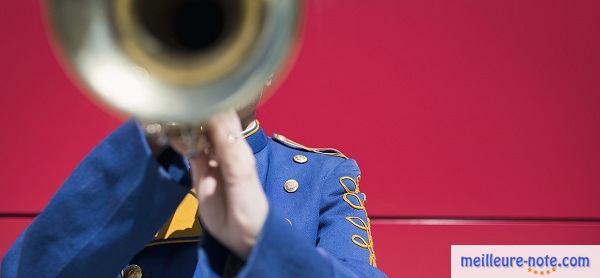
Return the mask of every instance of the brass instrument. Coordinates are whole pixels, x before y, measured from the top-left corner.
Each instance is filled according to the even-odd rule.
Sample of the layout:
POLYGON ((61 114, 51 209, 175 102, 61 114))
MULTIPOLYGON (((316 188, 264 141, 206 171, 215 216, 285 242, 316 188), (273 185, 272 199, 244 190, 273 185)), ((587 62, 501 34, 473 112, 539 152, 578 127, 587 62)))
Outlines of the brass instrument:
POLYGON ((159 123, 158 130, 165 123, 190 126, 198 125, 215 113, 230 108, 241 108, 261 97, 264 83, 274 74, 280 77, 296 46, 301 16, 301 3, 297 0, 51 0, 47 3, 49 21, 56 39, 56 43, 69 69, 96 97, 106 104, 146 122, 159 123))

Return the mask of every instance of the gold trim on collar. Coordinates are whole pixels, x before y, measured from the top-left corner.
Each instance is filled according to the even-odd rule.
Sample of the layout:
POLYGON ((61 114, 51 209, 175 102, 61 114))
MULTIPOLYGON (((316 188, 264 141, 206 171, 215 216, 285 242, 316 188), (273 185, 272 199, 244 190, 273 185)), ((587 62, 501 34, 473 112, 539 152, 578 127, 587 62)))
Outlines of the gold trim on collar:
POLYGON ((244 130, 242 134, 243 136, 243 138, 247 138, 251 136, 257 132, 260 128, 260 124, 258 120, 254 120, 250 125, 251 128, 248 130, 244 130))

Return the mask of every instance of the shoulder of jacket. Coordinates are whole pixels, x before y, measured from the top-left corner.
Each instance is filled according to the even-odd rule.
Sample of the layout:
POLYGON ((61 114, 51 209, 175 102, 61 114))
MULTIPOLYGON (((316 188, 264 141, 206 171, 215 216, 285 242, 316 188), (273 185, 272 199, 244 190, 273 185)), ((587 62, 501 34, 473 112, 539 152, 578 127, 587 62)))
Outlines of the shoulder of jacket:
POLYGON ((287 147, 299 150, 320 154, 348 159, 348 157, 338 150, 333 148, 320 148, 308 147, 289 139, 282 135, 274 133, 272 137, 273 140, 287 147))

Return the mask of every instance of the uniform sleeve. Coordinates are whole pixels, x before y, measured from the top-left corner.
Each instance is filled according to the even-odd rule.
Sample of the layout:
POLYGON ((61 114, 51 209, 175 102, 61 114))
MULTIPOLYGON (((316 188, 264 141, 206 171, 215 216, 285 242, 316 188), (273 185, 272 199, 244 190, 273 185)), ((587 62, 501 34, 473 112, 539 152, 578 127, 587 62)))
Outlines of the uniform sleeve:
MULTIPOLYGON (((3 259, 0 276, 5 278, 20 277, 116 277, 133 256, 145 246, 173 212, 189 190, 189 179, 184 161, 172 151, 166 151, 160 158, 161 164, 153 156, 141 130, 135 122, 129 121, 110 135, 85 158, 61 187, 44 210, 20 236, 10 249, 3 259)), ((36 188, 31 188, 33 195, 36 188)))
POLYGON ((370 225, 364 205, 365 195, 359 191, 360 172, 354 160, 345 160, 324 177, 322 188, 322 195, 320 217, 320 224, 318 232, 317 245, 306 241, 294 231, 286 220, 272 207, 258 239, 245 265, 240 272, 240 277, 385 277, 385 275, 375 267, 375 257, 370 230, 370 225))

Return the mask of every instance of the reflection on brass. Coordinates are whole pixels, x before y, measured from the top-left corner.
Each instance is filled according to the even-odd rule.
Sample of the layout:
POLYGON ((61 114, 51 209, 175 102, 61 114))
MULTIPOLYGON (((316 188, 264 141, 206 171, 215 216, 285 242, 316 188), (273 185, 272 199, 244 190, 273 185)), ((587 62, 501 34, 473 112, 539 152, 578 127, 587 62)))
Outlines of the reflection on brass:
POLYGON ((138 265, 132 264, 130 265, 129 265, 124 269, 122 271, 121 276, 124 278, 142 278, 142 269, 138 265))
POLYGON ((114 109, 140 119, 147 132, 178 134, 186 137, 188 132, 201 133, 197 127, 215 113, 228 109, 241 109, 256 102, 273 76, 281 78, 297 47, 299 24, 302 13, 300 0, 48 0, 48 17, 55 40, 55 45, 74 78, 83 84, 93 96, 114 109))
MULTIPOLYGON (((260 20, 265 7, 265 2, 253 0, 233 1, 206 1, 172 0, 152 1, 120 0, 114 2, 114 11, 116 32, 120 39, 121 46, 125 53, 134 61, 153 74, 175 84, 186 85, 196 85, 209 84, 230 73, 238 67, 255 44, 262 24, 260 20), (205 40, 195 39, 181 31, 177 31, 177 9, 203 9, 216 14, 220 14, 218 10, 227 11, 231 19, 225 23, 225 15, 215 16, 210 18, 213 24, 212 31, 203 32, 198 36, 206 36, 205 40), (170 47, 173 51, 159 51, 160 40, 166 47, 170 47), (147 28, 145 32, 139 28, 147 28)), ((206 23, 201 20, 188 20, 199 24, 206 23)), ((197 10, 198 16, 202 16, 205 12, 197 10)))
POLYGON ((291 180, 287 180, 284 184, 284 187, 285 191, 289 193, 293 193, 297 191, 299 186, 299 182, 294 179, 289 179, 291 180))
POLYGON ((302 155, 296 155, 293 157, 293 161, 299 164, 303 164, 307 162, 308 160, 308 158, 306 156, 302 155))

